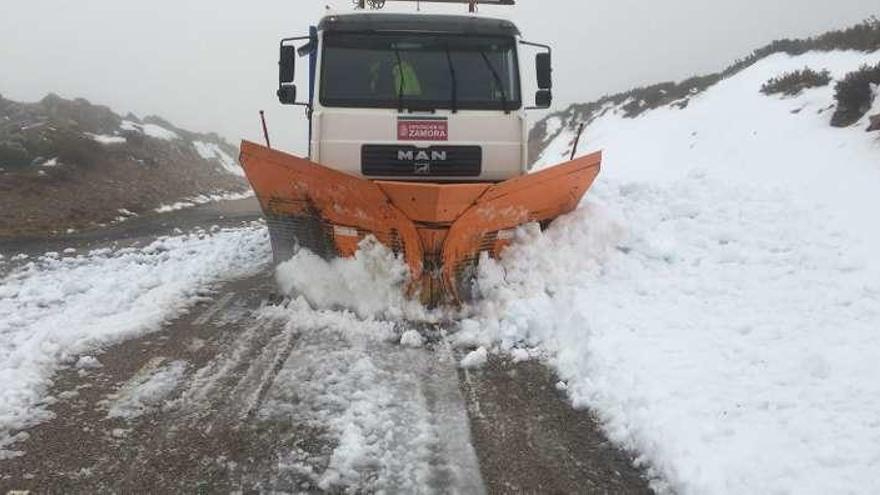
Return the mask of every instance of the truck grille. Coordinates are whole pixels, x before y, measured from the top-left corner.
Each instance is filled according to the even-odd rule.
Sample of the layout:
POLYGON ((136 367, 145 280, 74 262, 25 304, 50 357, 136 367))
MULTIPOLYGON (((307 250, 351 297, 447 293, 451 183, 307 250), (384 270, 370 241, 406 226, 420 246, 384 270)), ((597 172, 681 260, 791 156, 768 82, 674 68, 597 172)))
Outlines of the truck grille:
POLYGON ((363 145, 362 150, 362 175, 370 177, 479 177, 482 172, 482 151, 480 146, 435 146, 423 148, 404 145, 363 145))

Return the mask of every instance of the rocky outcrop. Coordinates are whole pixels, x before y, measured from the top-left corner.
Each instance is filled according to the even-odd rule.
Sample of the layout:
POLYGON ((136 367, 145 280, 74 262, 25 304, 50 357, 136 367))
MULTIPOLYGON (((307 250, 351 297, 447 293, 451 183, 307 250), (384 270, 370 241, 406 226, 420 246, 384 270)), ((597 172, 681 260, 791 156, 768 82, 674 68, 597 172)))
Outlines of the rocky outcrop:
POLYGON ((19 103, 0 97, 0 212, 0 236, 23 235, 42 235, 113 222, 122 210, 135 213, 151 212, 159 206, 202 194, 247 190, 247 185, 236 162, 237 149, 215 134, 199 134, 180 129, 157 117, 139 119, 133 115, 119 116, 107 107, 92 104, 84 99, 67 100, 56 95, 50 95, 35 103, 19 103))

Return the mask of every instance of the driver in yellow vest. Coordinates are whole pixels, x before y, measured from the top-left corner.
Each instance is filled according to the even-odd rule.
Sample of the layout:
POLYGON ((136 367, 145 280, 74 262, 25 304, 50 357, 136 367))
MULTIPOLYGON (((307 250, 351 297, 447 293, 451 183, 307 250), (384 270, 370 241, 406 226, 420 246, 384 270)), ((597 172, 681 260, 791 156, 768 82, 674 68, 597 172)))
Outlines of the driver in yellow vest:
MULTIPOLYGON (((405 60, 401 60, 399 64, 395 62, 390 71, 390 76, 394 90, 394 95, 413 96, 422 96, 422 87, 420 81, 416 72, 412 65, 405 60)), ((386 63, 376 62, 371 67, 371 89, 375 94, 380 86, 379 82, 382 77, 382 67, 388 67, 386 63)))

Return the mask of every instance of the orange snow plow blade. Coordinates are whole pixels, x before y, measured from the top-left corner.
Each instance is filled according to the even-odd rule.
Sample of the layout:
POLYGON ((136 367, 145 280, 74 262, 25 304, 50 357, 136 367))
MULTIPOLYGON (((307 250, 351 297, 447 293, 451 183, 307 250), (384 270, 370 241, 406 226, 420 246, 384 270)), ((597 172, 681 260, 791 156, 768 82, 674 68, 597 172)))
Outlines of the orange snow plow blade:
POLYGON ((354 256, 360 241, 371 235, 405 260, 411 271, 414 287, 425 304, 434 305, 460 302, 471 297, 471 284, 480 255, 485 252, 496 259, 512 239, 515 227, 534 222, 544 225, 559 216, 573 211, 600 172, 601 154, 597 153, 557 166, 500 183, 464 183, 450 184, 369 180, 342 173, 298 157, 246 141, 241 144, 241 161, 266 217, 276 263, 287 261, 302 246, 327 259, 354 256))

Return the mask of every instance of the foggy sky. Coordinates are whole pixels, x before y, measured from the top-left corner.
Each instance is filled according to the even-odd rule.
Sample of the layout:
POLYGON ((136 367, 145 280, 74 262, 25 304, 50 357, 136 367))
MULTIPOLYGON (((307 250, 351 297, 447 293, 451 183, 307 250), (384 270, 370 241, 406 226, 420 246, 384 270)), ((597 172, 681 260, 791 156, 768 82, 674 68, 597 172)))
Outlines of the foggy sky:
MULTIPOLYGON (((182 127, 197 131, 215 131, 235 143, 242 137, 259 141, 258 110, 265 108, 275 142, 301 152, 304 145, 303 109, 278 105, 274 93, 277 82, 277 41, 282 37, 304 34, 325 12, 327 4, 342 12, 351 10, 349 0, 267 0, 246 2, 241 0, 29 0, 25 2, 9 0, 0 16, 0 92, 7 98, 33 102, 51 91, 66 97, 81 97, 109 106, 119 113, 157 114, 182 127)), ((640 0, 520 0, 517 8, 481 7, 481 13, 513 18, 527 39, 554 45, 555 109, 645 84, 717 71, 763 44, 780 37, 803 37, 852 24, 880 13, 877 0, 673 0, 658 2, 640 0)), ((422 5, 424 12, 465 11, 465 6, 422 5)), ((401 10, 414 10, 414 6, 405 5, 401 10)))

